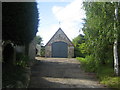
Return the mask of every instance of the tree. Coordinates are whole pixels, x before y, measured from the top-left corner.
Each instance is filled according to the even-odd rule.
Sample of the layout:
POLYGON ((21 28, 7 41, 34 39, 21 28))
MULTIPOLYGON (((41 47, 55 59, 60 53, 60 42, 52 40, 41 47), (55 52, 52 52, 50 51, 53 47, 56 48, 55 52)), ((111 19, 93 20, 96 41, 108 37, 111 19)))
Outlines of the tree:
POLYGON ((74 52, 75 55, 73 56, 78 57, 85 57, 85 55, 83 55, 87 52, 83 50, 85 50, 85 40, 84 35, 81 34, 79 35, 72 40, 73 43, 75 47, 74 52))
POLYGON ((36 43, 40 45, 42 41, 43 41, 41 36, 37 36, 35 37, 36 43))
POLYGON ((76 47, 77 45, 85 42, 84 35, 81 34, 79 35, 72 40, 72 41, 76 47))
MULTIPOLYGON (((116 3, 115 5, 115 3, 107 2, 85 2, 84 4, 84 8, 86 12, 86 16, 85 23, 83 28, 84 34, 85 32, 86 44, 87 46, 92 55, 94 55, 95 58, 97 62, 99 62, 101 64, 106 64, 107 62, 108 61, 113 60, 113 55, 114 57, 113 51, 113 49, 112 47, 116 45, 114 44, 116 39, 117 38, 118 38, 118 42, 120 42, 120 35, 119 37, 120 31, 119 32, 118 28, 120 28, 119 25, 120 27, 120 22, 119 23, 118 21, 120 21, 120 18, 120 17, 117 18, 117 20, 114 20, 115 16, 115 12, 114 14, 115 8, 116 3), (114 24, 117 26, 114 27, 114 24), (118 29, 114 29, 116 27, 118 29), (116 24, 116 23, 116 22, 118 23, 116 24), (117 37, 116 36, 117 34, 117 37)), ((118 9, 118 17, 120 14, 120 11, 118 9)), ((117 8, 120 9, 120 6, 117 6, 117 8)), ((118 51, 116 47, 116 50, 114 52, 117 51, 118 51)))
POLYGON ((115 19, 114 23, 114 27, 115 33, 114 34, 115 38, 113 47, 114 59, 114 70, 116 75, 118 76, 119 74, 119 69, 118 56, 118 23, 119 25, 118 18, 118 12, 119 2, 117 3, 115 3, 115 16, 114 21, 115 19))
POLYGON ((38 24, 38 15, 37 4, 34 2, 3 2, 2 5, 2 23, 3 33, 2 31, 3 41, 11 40, 9 41, 13 42, 16 45, 25 45, 26 49, 26 51, 25 49, 27 56, 28 54, 29 43, 33 40, 33 38, 36 36, 38 24))

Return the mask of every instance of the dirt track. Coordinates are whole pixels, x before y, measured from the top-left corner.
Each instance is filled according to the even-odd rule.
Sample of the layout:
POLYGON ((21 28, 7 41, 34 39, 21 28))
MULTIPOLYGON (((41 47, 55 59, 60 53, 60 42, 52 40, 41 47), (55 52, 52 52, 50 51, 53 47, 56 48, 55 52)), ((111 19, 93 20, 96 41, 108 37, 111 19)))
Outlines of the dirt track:
POLYGON ((36 57, 37 61, 35 65, 32 67, 32 71, 31 80, 29 86, 29 88, 104 88, 102 84, 101 86, 98 81, 96 79, 95 74, 91 73, 86 73, 80 69, 80 65, 79 61, 75 60, 77 59, 72 58, 68 59, 69 58, 44 58, 36 57))

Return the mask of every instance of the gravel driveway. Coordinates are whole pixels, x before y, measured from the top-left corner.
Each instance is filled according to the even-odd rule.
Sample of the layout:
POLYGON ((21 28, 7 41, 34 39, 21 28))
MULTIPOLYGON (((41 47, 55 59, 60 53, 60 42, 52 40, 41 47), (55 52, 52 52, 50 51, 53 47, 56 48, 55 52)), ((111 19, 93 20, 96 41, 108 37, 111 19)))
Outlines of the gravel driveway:
POLYGON ((35 65, 33 66, 31 70, 32 70, 31 79, 29 86, 29 88, 106 88, 102 85, 100 85, 98 81, 97 81, 94 73, 85 73, 85 72, 81 70, 80 66, 80 62, 77 60, 73 58, 46 58, 36 57, 37 61, 35 65))

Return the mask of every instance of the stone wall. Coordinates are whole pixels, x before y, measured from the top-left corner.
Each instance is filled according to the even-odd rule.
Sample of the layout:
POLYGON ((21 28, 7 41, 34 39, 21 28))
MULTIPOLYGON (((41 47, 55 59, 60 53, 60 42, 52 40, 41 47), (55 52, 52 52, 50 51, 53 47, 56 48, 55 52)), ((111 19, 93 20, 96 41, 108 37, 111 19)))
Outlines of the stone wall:
POLYGON ((45 57, 51 57, 51 46, 45 46, 45 57))
POLYGON ((74 47, 72 46, 68 46, 68 58, 70 58, 74 57, 74 47))

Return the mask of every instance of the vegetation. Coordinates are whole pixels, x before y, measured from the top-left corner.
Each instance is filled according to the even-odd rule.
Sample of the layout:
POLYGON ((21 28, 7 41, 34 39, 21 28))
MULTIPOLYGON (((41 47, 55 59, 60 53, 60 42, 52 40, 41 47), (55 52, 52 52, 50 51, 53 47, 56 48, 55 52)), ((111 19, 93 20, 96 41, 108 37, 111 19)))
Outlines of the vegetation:
POLYGON ((3 2, 2 5, 2 30, 3 28, 2 37, 3 35, 2 40, 5 44, 5 42, 9 42, 9 44, 4 47, 4 44, 3 47, 3 55, 2 60, 3 58, 2 67, 2 72, 3 70, 2 77, 2 87, 5 88, 26 88, 26 87, 28 83, 28 77, 30 74, 28 76, 28 72, 29 64, 28 66, 29 60, 28 54, 29 48, 29 43, 33 40, 36 35, 38 26, 38 15, 37 4, 34 2, 10 2, 12 3, 7 2, 3 2), (16 53, 16 57, 15 59, 14 50, 15 50, 14 47, 15 45, 19 45, 25 46, 25 53, 16 53), (11 60, 14 59, 16 60, 11 60))
POLYGON ((26 87, 28 83, 27 71, 27 67, 28 65, 26 61, 30 60, 27 58, 29 57, 22 56, 20 57, 24 57, 20 59, 22 60, 16 62, 16 64, 10 64, 2 63, 2 69, 3 67, 2 74, 2 88, 26 88, 26 87))
POLYGON ((75 49, 74 54, 75 57, 85 57, 86 52, 85 47, 85 40, 84 35, 81 34, 79 35, 75 38, 72 40, 72 44, 73 43, 75 48, 73 49, 75 49))
POLYGON ((2 5, 2 26, 3 24, 2 28, 3 30, 2 34, 3 38, 2 36, 3 41, 7 41, 9 40, 15 44, 20 45, 25 45, 26 47, 26 56, 28 53, 29 43, 31 42, 36 35, 38 26, 38 15, 37 4, 34 2, 13 2, 11 3, 7 2, 3 2, 2 5))
MULTIPOLYGON (((91 53, 89 54, 93 55, 97 63, 98 62, 100 64, 104 64, 104 65, 108 63, 108 62, 112 62, 113 60, 113 58, 115 58, 115 52, 116 54, 118 50, 116 50, 116 52, 113 50, 115 46, 116 44, 114 46, 114 42, 118 37, 118 42, 120 42, 120 30, 118 29, 120 29, 119 25, 120 27, 120 22, 118 22, 116 22, 115 17, 115 7, 116 3, 106 2, 86 2, 85 1, 84 6, 86 13, 86 18, 83 30, 85 34, 86 43, 87 47, 87 50, 91 53), (116 24, 117 31, 114 29, 115 27, 116 24), (117 33, 117 36, 116 35, 117 33)), ((118 16, 120 15, 120 11, 119 9, 118 16)), ((116 18, 120 21, 120 17, 118 18, 116 18)), ((116 64, 118 63, 114 62, 114 64, 116 64)), ((112 64, 113 66, 113 63, 111 63, 112 64)), ((119 47, 118 45, 117 48, 118 47, 119 47)), ((120 7, 119 8, 120 10, 120 7)), ((114 60, 115 61, 115 59, 114 60)))
POLYGON ((29 57, 25 55, 22 53, 15 53, 17 54, 16 57, 16 62, 14 64, 10 63, 3 62, 2 65, 2 70, 3 68, 2 73, 2 87, 5 88, 24 88, 22 87, 26 88, 26 87, 28 83, 27 84, 28 79, 27 81, 28 77, 25 75, 27 75, 27 71, 28 65, 29 57))
POLYGON ((40 54, 41 52, 41 57, 45 57, 45 46, 41 46, 41 51, 40 54))
POLYGON ((76 37, 74 42, 75 48, 78 47, 79 47, 76 56, 78 56, 77 59, 80 60, 82 67, 86 72, 95 72, 97 76, 100 81, 100 83, 107 85, 109 87, 113 87, 119 89, 120 89, 119 84, 120 86, 120 81, 119 83, 120 77, 117 75, 120 74, 120 68, 119 63, 120 65, 120 60, 118 62, 118 59, 120 59, 120 20, 120 6, 119 2, 84 2, 83 4, 86 12, 86 19, 84 19, 85 23, 82 25, 84 25, 83 29, 82 29, 85 35, 84 36, 85 42, 81 43, 79 40, 81 39, 80 37, 76 37), (86 53, 82 53, 84 56, 85 57, 81 56, 80 57, 82 49, 84 50, 82 51, 86 51, 86 53), (83 45, 84 48, 79 48, 83 45), (76 43, 77 41, 77 45, 76 43), (77 38, 79 39, 76 39, 77 38))
POLYGON ((36 43, 40 45, 41 45, 42 40, 43 41, 41 36, 36 36, 35 39, 36 43))
POLYGON ((29 57, 25 55, 22 53, 16 53, 16 63, 15 64, 24 68, 28 66, 29 61, 29 57))
POLYGON ((98 65, 100 66, 96 65, 96 63, 94 61, 94 57, 88 56, 86 58, 78 57, 77 58, 80 62, 83 70, 85 70, 87 72, 95 72, 98 79, 99 79, 100 83, 106 86, 111 88, 115 88, 119 90, 120 89, 119 85, 120 87, 120 77, 114 76, 114 71, 113 66, 112 68, 109 64, 105 65, 98 65))

